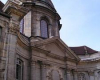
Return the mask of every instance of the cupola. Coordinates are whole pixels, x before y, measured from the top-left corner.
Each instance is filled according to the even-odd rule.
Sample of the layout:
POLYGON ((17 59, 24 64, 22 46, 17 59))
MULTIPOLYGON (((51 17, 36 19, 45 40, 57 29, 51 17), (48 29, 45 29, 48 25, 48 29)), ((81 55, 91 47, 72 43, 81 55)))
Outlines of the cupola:
POLYGON ((28 35, 30 37, 39 37, 45 39, 57 36, 60 37, 59 33, 60 27, 61 29, 60 19, 61 19, 58 13, 57 13, 51 0, 36 0, 30 1, 32 0, 26 0, 28 1, 23 1, 23 6, 26 7, 30 8, 30 12, 25 16, 23 21, 22 21, 24 24, 22 27, 24 26, 23 30, 24 29, 22 32, 27 36, 28 35))

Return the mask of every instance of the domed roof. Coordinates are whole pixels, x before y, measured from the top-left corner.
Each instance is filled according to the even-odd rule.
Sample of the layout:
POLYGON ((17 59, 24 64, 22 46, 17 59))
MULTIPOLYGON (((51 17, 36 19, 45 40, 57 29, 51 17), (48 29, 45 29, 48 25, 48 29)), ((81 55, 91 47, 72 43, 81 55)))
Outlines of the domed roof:
POLYGON ((2 7, 3 9, 4 5, 0 0, 0 12, 2 12, 2 7))
POLYGON ((37 0, 37 2, 43 3, 54 9, 55 9, 53 4, 51 0, 37 0))
POLYGON ((54 6, 51 0, 47 0, 47 1, 54 9, 54 6))

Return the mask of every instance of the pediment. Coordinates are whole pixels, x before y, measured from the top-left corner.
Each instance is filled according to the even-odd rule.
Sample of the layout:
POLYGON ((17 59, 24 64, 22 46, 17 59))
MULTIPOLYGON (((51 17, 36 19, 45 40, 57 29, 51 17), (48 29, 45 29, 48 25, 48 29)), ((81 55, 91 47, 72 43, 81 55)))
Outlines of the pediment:
MULTIPOLYGON (((64 52, 63 48, 58 45, 56 44, 58 43, 53 42, 52 43, 46 44, 45 47, 46 50, 51 52, 51 54, 54 53, 52 54, 58 55, 64 57, 65 57, 66 53, 64 52)), ((69 57, 69 55, 66 56, 69 57)))
POLYGON ((68 58, 78 61, 80 60, 78 56, 73 52, 72 51, 59 37, 55 37, 41 41, 38 41, 33 44, 32 46, 34 46, 45 50, 50 52, 51 55, 54 55, 68 58))

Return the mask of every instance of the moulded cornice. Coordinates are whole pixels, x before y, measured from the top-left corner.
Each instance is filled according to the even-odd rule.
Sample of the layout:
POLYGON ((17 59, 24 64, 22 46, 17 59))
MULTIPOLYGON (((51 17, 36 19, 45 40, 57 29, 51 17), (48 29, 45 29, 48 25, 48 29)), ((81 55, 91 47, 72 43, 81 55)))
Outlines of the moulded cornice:
POLYGON ((100 56, 99 58, 95 58, 83 60, 80 61, 84 63, 85 62, 96 62, 100 61, 100 56))

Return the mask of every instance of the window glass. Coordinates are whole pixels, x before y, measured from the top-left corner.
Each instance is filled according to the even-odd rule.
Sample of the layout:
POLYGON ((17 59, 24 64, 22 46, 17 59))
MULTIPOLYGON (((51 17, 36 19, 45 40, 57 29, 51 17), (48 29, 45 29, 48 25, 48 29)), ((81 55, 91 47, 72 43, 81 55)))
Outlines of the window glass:
POLYGON ((22 75, 23 69, 22 71, 23 67, 23 63, 22 60, 18 59, 17 58, 16 69, 16 79, 18 80, 22 80, 22 75))
POLYGON ((46 38, 48 38, 48 25, 46 21, 45 20, 41 20, 41 37, 46 38))
POLYGON ((24 27, 24 19, 22 19, 20 23, 20 32, 23 33, 24 27))

